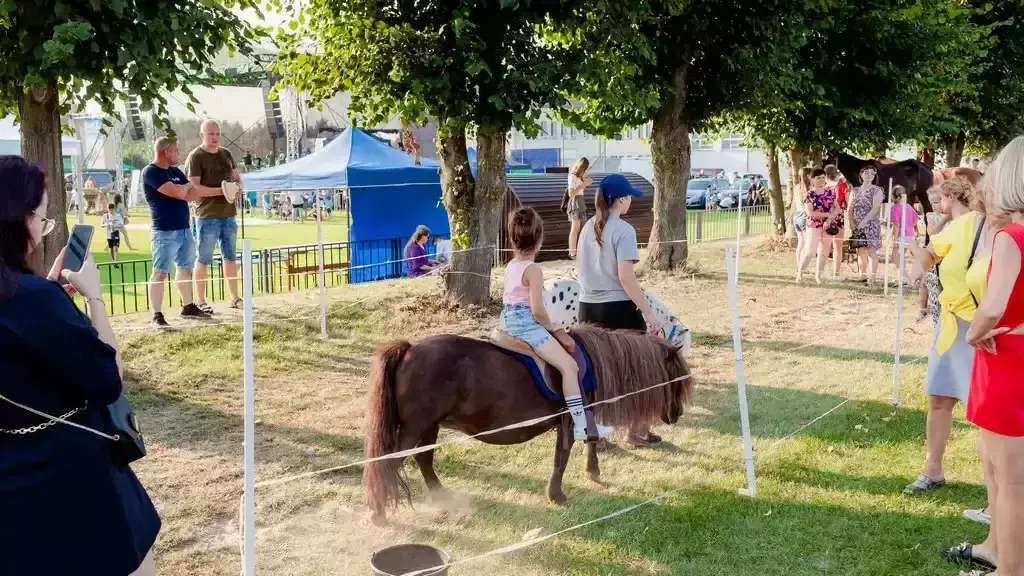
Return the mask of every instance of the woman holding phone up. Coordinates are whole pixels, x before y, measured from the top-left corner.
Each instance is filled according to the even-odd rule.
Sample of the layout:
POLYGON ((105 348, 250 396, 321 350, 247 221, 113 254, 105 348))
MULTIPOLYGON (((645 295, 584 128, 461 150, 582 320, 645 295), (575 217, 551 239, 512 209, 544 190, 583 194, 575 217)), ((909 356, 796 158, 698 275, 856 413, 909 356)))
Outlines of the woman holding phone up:
POLYGON ((29 256, 55 226, 47 214, 46 177, 41 169, 16 156, 0 156, 0 375, 0 538, 0 573, 23 575, 92 574, 108 576, 155 575, 152 547, 160 527, 159 515, 130 467, 113 463, 112 440, 35 413, 41 412, 93 430, 104 430, 106 406, 118 400, 122 390, 122 362, 101 295, 99 273, 90 255, 78 271, 63 269, 65 250, 58 255, 47 277, 36 276, 28 267, 29 256), (90 317, 83 315, 56 281, 62 277, 88 304, 90 317))

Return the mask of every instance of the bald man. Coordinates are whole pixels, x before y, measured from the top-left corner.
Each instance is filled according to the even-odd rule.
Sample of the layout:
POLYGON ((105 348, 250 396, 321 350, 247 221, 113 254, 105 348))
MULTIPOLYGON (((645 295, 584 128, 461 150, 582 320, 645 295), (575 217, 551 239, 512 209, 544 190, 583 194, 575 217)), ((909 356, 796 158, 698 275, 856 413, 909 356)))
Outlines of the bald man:
POLYGON ((198 251, 195 272, 196 302, 199 308, 209 314, 213 314, 213 309, 206 301, 206 284, 209 266, 213 263, 214 249, 219 244, 224 265, 223 274, 227 278, 231 308, 242 308, 238 293, 238 274, 236 240, 237 234, 236 205, 223 196, 222 182, 241 182, 236 164, 229 150, 220 147, 220 125, 214 120, 207 120, 202 123, 200 131, 202 143, 189 153, 186 163, 186 172, 190 181, 196 188, 199 198, 196 202, 196 209, 198 240, 198 251))

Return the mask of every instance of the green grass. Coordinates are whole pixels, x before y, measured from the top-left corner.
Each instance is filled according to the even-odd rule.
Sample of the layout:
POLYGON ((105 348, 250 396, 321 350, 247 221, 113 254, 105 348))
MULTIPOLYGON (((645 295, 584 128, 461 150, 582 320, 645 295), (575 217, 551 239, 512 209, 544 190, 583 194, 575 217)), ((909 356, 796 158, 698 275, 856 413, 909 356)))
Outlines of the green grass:
MULTIPOLYGON (((501 447, 472 443, 443 447, 434 459, 440 478, 457 496, 445 504, 426 504, 419 472, 407 461, 416 508, 402 507, 384 529, 367 524, 362 512, 358 468, 257 491, 258 569, 274 575, 367 575, 371 550, 405 541, 432 543, 462 559, 520 541, 532 529, 547 534, 675 489, 681 492, 664 502, 565 534, 529 550, 451 568, 452 576, 622 575, 915 575, 956 574, 937 554, 942 547, 984 537, 984 528, 961 518, 962 509, 985 505, 971 426, 957 421, 946 460, 949 487, 912 499, 899 494, 922 466, 926 400, 921 391, 929 332, 926 325, 906 325, 901 346, 909 364, 902 367, 903 406, 890 405, 895 310, 892 299, 849 285, 797 286, 788 281, 792 253, 762 251, 746 244, 740 285, 745 367, 758 476, 757 500, 736 493, 745 484, 735 379, 721 245, 693 246, 690 275, 644 274, 643 280, 698 334, 690 358, 699 381, 694 406, 677 426, 657 428, 667 441, 658 449, 619 448, 602 454, 602 485, 588 481, 578 446, 566 475, 567 508, 552 507, 544 497, 554 439, 548 434, 521 446, 501 447), (848 399, 842 407, 789 439, 788 435, 848 399)), ((441 333, 483 335, 495 324, 494 311, 452 310, 442 304, 436 280, 424 279, 330 289, 329 341, 320 340, 313 293, 257 298, 256 363, 257 477, 266 480, 359 460, 369 355, 378 342, 441 333)), ((148 431, 151 454, 135 466, 165 521, 156 552, 162 574, 237 575, 239 563, 237 523, 242 432, 241 339, 236 318, 226 324, 165 334, 138 331, 130 318, 117 323, 128 366, 129 392, 148 431)))

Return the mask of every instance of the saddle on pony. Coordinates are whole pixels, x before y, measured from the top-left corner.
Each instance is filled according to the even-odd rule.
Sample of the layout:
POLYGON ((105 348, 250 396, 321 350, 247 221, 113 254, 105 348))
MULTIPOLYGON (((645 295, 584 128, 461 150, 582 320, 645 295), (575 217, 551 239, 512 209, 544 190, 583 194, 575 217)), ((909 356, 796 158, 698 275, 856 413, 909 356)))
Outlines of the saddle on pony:
MULTIPOLYGON (((528 343, 517 338, 510 336, 499 328, 495 328, 486 340, 493 345, 523 363, 530 373, 538 392, 552 404, 565 404, 565 399, 562 390, 562 377, 560 371, 540 358, 528 343)), ((553 335, 563 346, 576 362, 579 376, 579 384, 586 405, 586 397, 593 392, 596 387, 591 360, 579 340, 570 336, 563 330, 557 330, 553 335)), ((585 404, 588 436, 588 442, 599 440, 595 433, 597 429, 593 420, 592 412, 585 404)))

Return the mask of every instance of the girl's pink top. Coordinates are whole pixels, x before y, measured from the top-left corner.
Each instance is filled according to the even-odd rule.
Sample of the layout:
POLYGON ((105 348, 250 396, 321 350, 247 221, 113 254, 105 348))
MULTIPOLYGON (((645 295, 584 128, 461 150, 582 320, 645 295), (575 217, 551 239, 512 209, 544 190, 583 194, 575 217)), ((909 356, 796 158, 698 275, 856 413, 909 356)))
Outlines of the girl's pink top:
POLYGON ((911 237, 915 236, 916 224, 918 217, 916 210, 906 203, 901 203, 897 204, 893 204, 890 210, 890 222, 897 226, 897 228, 902 230, 902 237, 911 237))
POLYGON ((530 305, 530 292, 528 287, 524 286, 523 281, 523 276, 527 268, 534 263, 532 260, 524 260, 512 259, 507 266, 504 284, 503 297, 503 305, 530 305))

